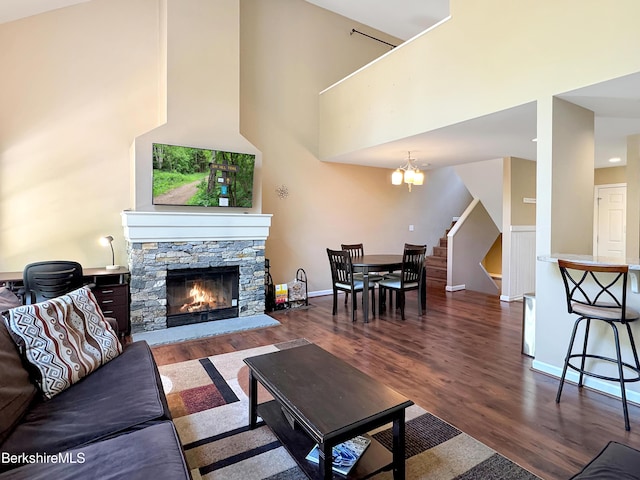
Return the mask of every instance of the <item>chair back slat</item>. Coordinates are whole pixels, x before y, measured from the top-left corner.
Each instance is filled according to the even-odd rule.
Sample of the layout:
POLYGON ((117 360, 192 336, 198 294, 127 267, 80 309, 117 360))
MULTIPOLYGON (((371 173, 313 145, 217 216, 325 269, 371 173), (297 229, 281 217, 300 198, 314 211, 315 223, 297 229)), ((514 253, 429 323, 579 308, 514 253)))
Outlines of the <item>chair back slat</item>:
POLYGON ((579 304, 604 308, 612 308, 621 309, 621 321, 625 323, 626 303, 626 291, 628 276, 628 265, 607 265, 576 262, 559 259, 558 264, 565 288, 568 312, 574 313, 573 304, 579 304))
POLYGON ((363 243, 358 243, 360 244, 341 244, 341 249, 344 250, 349 251, 350 254, 352 258, 355 257, 360 257, 364 256, 364 250, 363 243))
POLYGON ((352 275, 352 264, 350 252, 346 250, 332 250, 327 247, 327 252, 331 268, 332 282, 334 283, 339 283, 352 284, 353 280, 352 275))
POLYGON ((401 286, 407 283, 421 283, 426 253, 426 245, 421 246, 406 244, 403 253, 402 273, 401 280, 401 286))
POLYGON ((78 262, 70 261, 45 261, 28 264, 23 271, 23 280, 26 297, 32 304, 61 296, 83 286, 83 272, 82 267, 78 262))

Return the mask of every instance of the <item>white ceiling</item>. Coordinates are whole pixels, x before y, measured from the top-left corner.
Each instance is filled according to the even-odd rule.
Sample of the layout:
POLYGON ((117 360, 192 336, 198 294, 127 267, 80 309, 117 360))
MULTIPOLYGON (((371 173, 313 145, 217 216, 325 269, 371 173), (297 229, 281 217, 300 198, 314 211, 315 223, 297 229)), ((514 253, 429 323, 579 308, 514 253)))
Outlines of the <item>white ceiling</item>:
MULTIPOLYGON (((408 150, 421 166, 428 164, 430 168, 510 156, 532 159, 536 159, 536 144, 530 140, 536 136, 536 104, 528 104, 448 127, 332 159, 339 162, 388 168, 395 168, 404 162, 408 150)), ((640 132, 640 73, 558 95, 562 98, 594 111, 596 115, 596 153, 596 167, 612 166, 607 159, 620 156, 624 165, 626 158, 626 137, 640 132)), ((406 41, 449 15, 449 0, 395 0, 391 2, 384 0, 305 0, 311 3, 406 41)), ((0 0, 0 23, 6 22, 83 2, 90 0, 0 0)))
POLYGON ((449 0, 347 0, 305 0, 311 3, 381 31, 405 41, 420 33, 445 18, 449 15, 449 0))

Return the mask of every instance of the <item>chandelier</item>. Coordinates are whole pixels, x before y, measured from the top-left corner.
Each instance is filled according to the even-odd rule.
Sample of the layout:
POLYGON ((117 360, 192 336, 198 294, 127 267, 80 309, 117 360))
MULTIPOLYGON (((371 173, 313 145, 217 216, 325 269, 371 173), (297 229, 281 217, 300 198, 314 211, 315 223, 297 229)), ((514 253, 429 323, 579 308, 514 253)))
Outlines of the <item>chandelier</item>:
POLYGON ((391 179, 393 185, 401 185, 403 182, 407 184, 410 193, 413 185, 423 185, 424 179, 424 173, 414 166, 415 159, 412 159, 409 150, 406 164, 393 172, 391 179))

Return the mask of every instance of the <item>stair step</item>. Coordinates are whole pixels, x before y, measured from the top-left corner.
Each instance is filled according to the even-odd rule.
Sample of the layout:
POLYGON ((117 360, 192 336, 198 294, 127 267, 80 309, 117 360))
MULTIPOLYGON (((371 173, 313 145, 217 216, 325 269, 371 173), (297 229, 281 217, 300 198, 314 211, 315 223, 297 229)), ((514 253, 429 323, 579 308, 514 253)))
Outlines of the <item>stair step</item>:
POLYGON ((448 237, 446 236, 442 237, 441 237, 439 241, 439 245, 440 247, 444 247, 446 248, 448 244, 448 237))
POLYGON ((447 248, 445 247, 434 246, 433 249, 433 254, 434 256, 447 257, 447 248))
POLYGON ((447 275, 447 268, 429 267, 426 271, 426 278, 434 278, 445 279, 446 281, 447 275))
POLYGON ((427 256, 425 259, 425 264, 427 267, 436 266, 434 267, 446 268, 447 264, 447 257, 445 256, 437 256, 433 255, 431 256, 427 256))

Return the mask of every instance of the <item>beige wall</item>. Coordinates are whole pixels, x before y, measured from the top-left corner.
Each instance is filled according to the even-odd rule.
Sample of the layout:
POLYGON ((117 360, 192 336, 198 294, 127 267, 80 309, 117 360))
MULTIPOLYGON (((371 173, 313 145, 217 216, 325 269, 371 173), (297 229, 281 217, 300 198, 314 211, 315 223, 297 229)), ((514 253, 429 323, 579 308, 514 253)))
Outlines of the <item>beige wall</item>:
POLYGON ((626 176, 626 166, 620 166, 618 167, 596 168, 594 174, 594 185, 600 185, 624 183, 628 182, 627 181, 626 176))
POLYGON ((552 127, 552 152, 553 178, 551 190, 553 210, 551 220, 551 252, 567 252, 590 255, 593 251, 593 197, 594 175, 594 112, 554 97, 551 119, 552 127))
POLYGON ((640 3, 635 0, 617 0, 613 9, 600 2, 576 0, 527 0, 516 2, 451 0, 451 19, 438 27, 404 44, 388 55, 322 94, 320 108, 320 157, 329 158, 457 123, 640 70, 640 59, 635 48, 640 42, 640 31, 636 24, 640 14, 640 3), (366 122, 361 121, 360 114, 364 111, 385 113, 368 116, 366 122))
MULTIPOLYGON (((161 3, 162 18, 166 18, 166 25, 160 24, 160 49, 167 52, 166 72, 161 72, 160 78, 166 77, 165 98, 159 97, 160 106, 166 104, 166 118, 158 122, 159 126, 146 134, 136 137, 132 161, 135 167, 133 205, 136 210, 153 211, 180 211, 184 208, 152 205, 152 143, 162 143, 253 154, 256 155, 254 175, 253 203, 251 208, 239 209, 251 213, 262 213, 262 153, 240 134, 240 31, 239 0, 219 0, 212 2, 205 0, 166 0, 161 3)), ((215 212, 230 213, 230 208, 210 207, 189 207, 190 212, 215 212)))
POLYGON ((409 193, 406 188, 390 185, 390 170, 323 163, 317 157, 318 91, 389 50, 383 44, 348 33, 359 25, 300 0, 226 0, 218 2, 203 0, 97 0, 0 26, 0 53, 0 188, 0 271, 19 271, 30 261, 60 258, 77 260, 86 266, 100 266, 110 261, 110 254, 96 242, 102 234, 115 236, 116 263, 127 263, 120 213, 127 208, 150 209, 150 152, 143 142, 180 140, 192 146, 227 146, 240 149, 252 144, 260 152, 262 164, 256 178, 263 191, 257 202, 262 212, 274 214, 266 254, 270 258, 275 282, 291 280, 300 266, 308 272, 311 291, 329 289, 330 281, 325 249, 344 242, 364 242, 368 252, 399 252, 404 242, 434 244, 470 200, 469 193, 451 169, 429 171, 424 185, 409 193), (290 197, 281 200, 274 191, 278 185, 287 185, 290 197), (190 123, 194 117, 205 118, 205 126, 190 123), (182 8, 177 17, 170 12, 178 5, 182 8), (198 70, 198 56, 207 60, 198 70), (213 31, 203 31, 208 24, 217 26, 213 31), (135 150, 142 159, 132 161, 135 150))
MULTIPOLYGON (((318 160, 318 92, 387 51, 387 47, 364 37, 348 35, 352 28, 359 28, 351 21, 299 0, 244 0, 241 4, 241 131, 263 154, 263 212, 274 214, 267 249, 273 277, 277 283, 291 280, 300 266, 308 273, 311 291, 330 289, 330 275, 325 248, 337 248, 342 243, 364 243, 365 251, 371 253, 400 252, 404 242, 426 243, 430 250, 450 224, 453 216, 460 215, 471 199, 463 184, 450 168, 426 172, 425 186, 414 188, 411 194, 405 186, 391 186, 390 181, 391 170, 327 163, 318 160), (282 200, 276 193, 276 187, 287 185, 289 196, 282 200), (409 225, 414 225, 414 231, 409 231, 409 225)), ((403 164, 404 158, 398 158, 398 165, 403 164)))
POLYGON ((158 118, 158 2, 154 0, 96 0, 70 8, 66 8, 0 25, 0 182, 0 271, 20 271, 27 262, 52 259, 73 259, 91 267, 110 264, 111 254, 97 243, 99 237, 109 234, 114 236, 118 263, 126 260, 120 213, 129 207, 130 177, 129 149, 133 139, 153 126, 158 118))
POLYGON ((510 225, 536 225, 536 203, 525 203, 523 198, 536 199, 536 162, 524 159, 514 157, 510 157, 511 170, 511 174, 510 217, 510 225))

